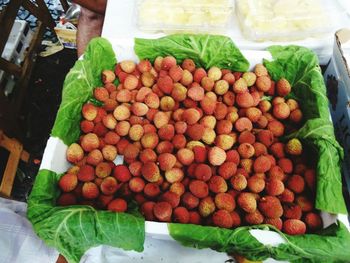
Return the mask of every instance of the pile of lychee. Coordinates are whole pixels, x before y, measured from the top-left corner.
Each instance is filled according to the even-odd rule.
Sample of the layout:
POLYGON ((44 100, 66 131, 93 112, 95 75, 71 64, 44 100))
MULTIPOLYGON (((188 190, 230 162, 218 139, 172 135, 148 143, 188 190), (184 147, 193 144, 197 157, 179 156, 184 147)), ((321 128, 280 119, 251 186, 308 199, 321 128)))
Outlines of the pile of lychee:
POLYGON ((257 64, 252 72, 234 72, 213 66, 207 70, 197 67, 192 59, 186 59, 179 65, 173 56, 156 57, 153 65, 146 59, 137 64, 132 61, 122 61, 116 65, 114 71, 104 70, 102 74, 103 86, 93 89, 93 97, 104 105, 98 106, 89 101, 82 106, 81 135, 79 141, 70 145, 67 151, 67 160, 74 165, 58 180, 62 193, 57 201, 58 205, 84 204, 117 212, 127 211, 128 205, 134 199, 146 220, 207 225, 229 228, 245 225, 269 224, 289 234, 302 234, 323 228, 322 220, 314 206, 315 186, 315 169, 307 163, 301 141, 296 138, 284 140, 283 136, 303 125, 303 115, 298 102, 288 96, 291 91, 291 84, 283 78, 274 83, 263 64, 257 64), (124 164, 114 164, 118 155, 123 156, 124 164), (120 82, 116 85, 116 76, 120 82))

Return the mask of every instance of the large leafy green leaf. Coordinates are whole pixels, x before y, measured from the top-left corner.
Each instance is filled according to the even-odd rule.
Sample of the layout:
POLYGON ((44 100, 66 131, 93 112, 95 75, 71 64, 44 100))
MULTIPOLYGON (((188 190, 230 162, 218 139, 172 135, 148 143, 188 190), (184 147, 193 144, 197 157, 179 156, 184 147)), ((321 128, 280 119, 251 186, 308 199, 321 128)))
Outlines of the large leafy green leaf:
POLYGON ((330 119, 330 116, 328 108, 328 99, 326 94, 326 90, 323 78, 316 54, 308 48, 290 45, 292 46, 272 46, 267 49, 271 52, 274 61, 269 61, 265 60, 264 63, 273 79, 277 80, 283 77, 289 80, 293 88, 292 89, 292 94, 301 102, 301 106, 303 110, 303 113, 306 119, 319 118, 330 119))
POLYGON ((189 58, 193 59, 197 66, 203 67, 207 69, 213 66, 229 69, 236 71, 246 71, 249 67, 249 63, 229 37, 217 35, 183 34, 176 34, 157 39, 142 39, 136 38, 134 50, 140 59, 148 59, 152 61, 152 63, 157 56, 164 56, 171 55, 175 57, 180 64, 185 58, 189 58))
POLYGON ((273 79, 277 80, 283 77, 289 80, 292 86, 292 96, 299 101, 306 121, 304 125, 299 131, 287 137, 296 137, 300 139, 305 143, 315 149, 317 154, 317 179, 316 208, 332 213, 347 213, 346 207, 342 193, 341 170, 341 165, 343 158, 343 150, 335 138, 328 107, 328 99, 326 93, 326 89, 318 62, 317 56, 310 50, 306 48, 297 46, 273 46, 267 49, 271 52, 274 61, 263 61, 273 79))
POLYGON ((330 121, 318 118, 307 121, 303 127, 296 132, 289 135, 287 138, 299 138, 316 150, 318 156, 318 160, 324 160, 317 162, 317 169, 318 173, 316 193, 315 207, 333 213, 347 213, 347 211, 343 201, 341 176, 334 176, 341 172, 341 164, 343 157, 343 151, 338 142, 334 139, 333 126, 330 121), (329 200, 334 200, 333 202, 329 202, 329 200))
POLYGON ((52 136, 57 137, 63 140, 65 144, 69 145, 77 140, 80 134, 80 129, 79 125, 81 118, 81 114, 80 114, 83 103, 87 101, 92 96, 93 88, 102 84, 100 76, 102 69, 112 69, 116 62, 115 54, 109 41, 102 38, 94 38, 89 44, 82 60, 78 60, 65 78, 62 95, 62 99, 51 134, 52 136))
POLYGON ((293 262, 349 262, 350 252, 348 248, 350 245, 350 234, 346 228, 341 222, 337 222, 317 234, 313 234, 293 236, 287 235, 268 225, 240 227, 232 230, 213 227, 184 224, 168 224, 170 235, 184 246, 199 248, 210 248, 229 253, 237 253, 242 255, 251 260, 264 260, 268 258, 273 258, 279 260, 285 260, 293 262), (258 229, 274 231, 280 234, 286 242, 275 247, 262 244, 248 231, 252 229, 258 229))
POLYGON ((116 213, 108 211, 98 211, 89 206, 79 206, 61 207, 55 206, 56 199, 59 194, 57 184, 59 177, 56 173, 46 170, 40 170, 36 178, 34 186, 29 198, 27 215, 32 224, 37 235, 45 241, 47 245, 55 247, 69 262, 78 262, 85 252, 89 248, 103 244, 121 248, 128 250, 142 251, 143 247, 145 231, 144 228, 144 218, 136 214, 122 213, 116 213))

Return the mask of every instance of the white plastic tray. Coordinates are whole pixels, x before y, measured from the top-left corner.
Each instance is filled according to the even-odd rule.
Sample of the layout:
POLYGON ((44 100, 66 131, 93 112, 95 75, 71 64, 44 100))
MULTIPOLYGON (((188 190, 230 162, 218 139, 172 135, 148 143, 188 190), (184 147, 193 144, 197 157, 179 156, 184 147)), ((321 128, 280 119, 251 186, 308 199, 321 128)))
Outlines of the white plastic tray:
MULTIPOLYGON (((125 39, 130 39, 132 40, 136 37, 145 38, 158 38, 166 35, 163 33, 146 33, 139 30, 137 26, 137 20, 135 16, 135 8, 136 0, 120 0, 116 1, 108 0, 102 34, 102 36, 108 39, 114 43, 119 43, 125 39)), ((249 41, 241 33, 238 22, 234 16, 232 23, 229 27, 225 35, 231 38, 238 47, 242 50, 265 50, 267 46, 276 45, 282 45, 291 44, 305 46, 315 51, 318 56, 321 65, 326 65, 329 61, 331 57, 334 37, 334 32, 321 38, 308 38, 303 40, 286 42, 274 42, 270 41, 260 42, 249 41)), ((348 10, 350 13, 350 1, 346 0, 338 0, 343 4, 344 10, 348 10)), ((345 27, 350 24, 350 17, 348 14, 348 18, 344 26, 345 27)))
MULTIPOLYGON (((65 172, 72 165, 65 159, 67 147, 60 139, 56 138, 50 137, 47 143, 40 168, 41 169, 47 169, 60 174, 65 172)), ((153 240, 151 239, 173 241, 175 247, 179 249, 178 244, 170 237, 166 222, 165 223, 146 221, 145 229, 146 235, 146 239, 153 240)), ((134 51, 134 40, 128 39, 119 39, 117 43, 112 40, 112 45, 118 61, 129 59, 136 61, 138 60, 134 51)), ((285 241, 280 235, 272 231, 260 230, 250 230, 250 233, 260 242, 265 245, 277 246, 285 241)), ((270 53, 265 51, 244 51, 243 49, 242 53, 249 61, 252 68, 256 63, 261 63, 262 59, 271 59, 270 53)), ((338 219, 344 223, 348 228, 350 230, 349 222, 346 215, 333 215, 323 212, 321 213, 324 223, 324 227, 326 227, 333 223, 338 219)), ((122 159, 117 157, 114 163, 120 163, 122 159)), ((227 254, 217 252, 218 255, 225 256, 227 257, 227 254)), ((263 262, 277 262, 274 260, 270 259, 263 262)), ((208 253, 214 253, 209 248, 208 253)), ((195 254, 197 249, 192 249, 195 254)), ((179 262, 188 262, 179 260, 179 262)), ((201 263, 206 261, 197 261, 201 263)), ((204 256, 201 260, 205 260, 204 256)))

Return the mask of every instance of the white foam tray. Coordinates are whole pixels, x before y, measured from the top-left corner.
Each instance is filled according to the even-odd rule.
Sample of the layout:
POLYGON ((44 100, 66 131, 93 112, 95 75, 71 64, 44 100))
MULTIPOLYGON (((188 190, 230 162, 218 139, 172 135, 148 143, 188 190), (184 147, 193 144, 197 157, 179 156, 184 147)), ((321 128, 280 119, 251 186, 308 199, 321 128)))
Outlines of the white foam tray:
MULTIPOLYGON (((66 151, 68 147, 59 139, 54 137, 50 137, 47 143, 40 168, 41 169, 47 169, 60 174, 66 172, 71 165, 66 159, 66 151)), ((162 223, 149 221, 146 221, 145 227, 146 239, 151 239, 173 241, 175 242, 169 234, 168 228, 166 223, 162 223)), ((112 41, 112 45, 117 57, 117 61, 121 61, 127 59, 131 59, 135 61, 139 61, 133 50, 134 40, 126 39, 119 39, 117 43, 112 41)), ((265 245, 276 246, 286 242, 280 235, 275 232, 264 230, 250 230, 250 233, 260 242, 265 245)), ((270 53, 266 51, 251 51, 243 50, 242 53, 249 61, 252 68, 256 63, 261 63, 263 59, 271 59, 270 53)), ((337 219, 343 222, 348 228, 350 230, 349 222, 346 215, 333 215, 322 211, 321 215, 323 219, 324 227, 326 227, 336 222, 337 219)), ((122 163, 122 156, 118 156, 114 162, 118 164, 122 163)), ((270 259, 263 262, 277 262, 274 260, 270 259)))
MULTIPOLYGON (((107 3, 105 18, 102 32, 102 36, 112 41, 117 43, 122 39, 126 38, 133 39, 134 37, 147 38, 158 38, 166 35, 163 33, 147 33, 140 30, 137 26, 137 19, 135 11, 137 2, 136 0, 121 0, 115 1, 109 0, 107 3)), ((286 42, 267 41, 261 42, 250 41, 244 37, 239 27, 239 24, 235 16, 233 20, 224 34, 232 39, 241 50, 265 50, 267 46, 276 45, 280 45, 293 44, 307 47, 315 51, 318 56, 321 65, 326 65, 329 61, 332 55, 334 33, 326 34, 321 37, 315 38, 310 37, 301 40, 286 42)), ((350 20, 350 1, 346 0, 329 0, 331 5, 336 5, 338 1, 347 13, 348 11, 343 27, 349 26, 350 20)))

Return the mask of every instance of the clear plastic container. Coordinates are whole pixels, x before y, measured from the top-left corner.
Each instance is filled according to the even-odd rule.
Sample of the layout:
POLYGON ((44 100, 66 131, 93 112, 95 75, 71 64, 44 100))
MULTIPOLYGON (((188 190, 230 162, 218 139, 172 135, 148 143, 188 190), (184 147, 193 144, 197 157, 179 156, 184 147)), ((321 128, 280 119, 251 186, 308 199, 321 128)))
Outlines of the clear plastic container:
POLYGON ((236 13, 242 32, 247 39, 255 41, 287 41, 303 39, 309 37, 315 37, 329 33, 333 34, 338 29, 343 26, 342 22, 346 21, 346 14, 341 9, 336 1, 332 0, 236 0, 236 13))
POLYGON ((234 5, 233 0, 195 0, 191 1, 185 0, 170 0, 166 1, 162 0, 139 0, 136 5, 137 13, 137 25, 140 30, 151 32, 180 33, 178 32, 201 32, 205 33, 222 32, 226 31, 229 24, 232 19, 234 12, 234 5))

